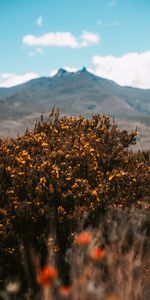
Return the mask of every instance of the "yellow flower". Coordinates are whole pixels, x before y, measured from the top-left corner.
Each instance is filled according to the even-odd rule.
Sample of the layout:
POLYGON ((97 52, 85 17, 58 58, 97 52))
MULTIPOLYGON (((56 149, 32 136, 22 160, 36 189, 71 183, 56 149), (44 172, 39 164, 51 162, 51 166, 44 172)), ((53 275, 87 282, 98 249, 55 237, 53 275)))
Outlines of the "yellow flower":
POLYGON ((108 177, 109 181, 111 181, 113 179, 114 175, 111 175, 108 177))
POLYGON ((97 194, 97 191, 95 189, 90 191, 91 196, 95 196, 96 198, 97 194))
POLYGON ((17 157, 16 159, 19 163, 24 165, 25 163, 25 159, 24 161, 21 157, 17 157))
POLYGON ((121 171, 115 175, 118 177, 120 177, 126 175, 126 172, 122 171, 121 171))
POLYGON ((54 189, 52 184, 50 184, 49 187, 50 193, 54 193, 54 189))
POLYGON ((42 145, 44 147, 48 147, 48 143, 43 142, 42 145))
POLYGON ((65 209, 61 206, 59 206, 58 209, 58 213, 62 214, 66 214, 66 213, 65 209))
POLYGON ((7 172, 8 171, 12 170, 11 169, 10 166, 6 167, 7 172))
POLYGON ((44 186, 45 186, 46 182, 46 178, 45 177, 41 177, 40 180, 40 184, 44 186))

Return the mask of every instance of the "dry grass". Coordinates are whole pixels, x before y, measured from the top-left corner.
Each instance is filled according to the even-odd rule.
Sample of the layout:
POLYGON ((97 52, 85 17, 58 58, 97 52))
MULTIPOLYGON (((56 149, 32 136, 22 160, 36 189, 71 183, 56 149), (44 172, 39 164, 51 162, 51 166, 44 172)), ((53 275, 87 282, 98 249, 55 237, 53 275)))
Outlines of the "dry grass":
POLYGON ((31 256, 31 262, 32 266, 26 268, 29 285, 23 298, 19 292, 21 285, 21 281, 11 282, 7 283, 5 287, 5 293, 7 292, 8 299, 5 297, 1 299, 54 300, 56 299, 61 300, 65 299, 78 300, 149 300, 150 292, 149 285, 150 281, 149 272, 149 238, 146 223, 149 219, 149 212, 144 210, 132 208, 131 210, 127 210, 114 209, 109 211, 104 217, 100 219, 99 224, 95 229, 91 227, 84 229, 84 222, 82 221, 78 232, 75 232, 72 246, 67 250, 65 259, 70 267, 70 284, 65 286, 57 268, 55 245, 55 233, 49 237, 48 252, 46 265, 41 269, 39 263, 41 258, 33 256, 33 251, 30 252, 31 256), (36 287, 32 285, 30 272, 31 268, 35 270, 35 277, 36 287))

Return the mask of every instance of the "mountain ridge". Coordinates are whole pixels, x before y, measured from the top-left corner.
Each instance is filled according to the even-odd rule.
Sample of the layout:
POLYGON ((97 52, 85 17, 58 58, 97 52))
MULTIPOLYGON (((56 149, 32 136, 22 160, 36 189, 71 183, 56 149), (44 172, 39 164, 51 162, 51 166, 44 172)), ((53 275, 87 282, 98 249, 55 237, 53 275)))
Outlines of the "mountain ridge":
POLYGON ((21 86, 25 86, 29 84, 30 83, 37 82, 43 80, 49 80, 60 77, 66 77, 66 75, 74 75, 87 74, 94 77, 95 78, 101 79, 102 81, 106 81, 114 84, 122 88, 126 88, 145 91, 150 91, 150 87, 149 90, 147 87, 147 89, 135 87, 129 85, 125 86, 120 85, 113 80, 103 77, 96 75, 89 71, 88 71, 86 67, 83 67, 82 69, 75 72, 71 72, 66 70, 66 69, 61 67, 61 68, 58 69, 57 73, 52 76, 43 76, 36 78, 31 79, 23 83, 9 87, 0 87, 0 95, 1 97, 1 92, 11 90, 17 88, 21 86))
POLYGON ((76 72, 69 72, 61 67, 53 77, 41 77, 30 80, 22 84, 8 88, 0 88, 0 103, 1 107, 0 114, 0 136, 15 136, 18 132, 22 133, 28 124, 29 128, 39 116, 43 112, 48 113, 54 105, 60 108, 60 112, 63 114, 72 115, 84 115, 88 117, 95 113, 105 114, 116 117, 119 121, 129 123, 130 127, 134 123, 146 126, 146 132, 150 123, 150 89, 142 89, 131 87, 124 87, 111 80, 101 77, 96 76, 83 67, 82 69, 76 72), (13 124, 11 130, 9 128, 10 124, 13 124))

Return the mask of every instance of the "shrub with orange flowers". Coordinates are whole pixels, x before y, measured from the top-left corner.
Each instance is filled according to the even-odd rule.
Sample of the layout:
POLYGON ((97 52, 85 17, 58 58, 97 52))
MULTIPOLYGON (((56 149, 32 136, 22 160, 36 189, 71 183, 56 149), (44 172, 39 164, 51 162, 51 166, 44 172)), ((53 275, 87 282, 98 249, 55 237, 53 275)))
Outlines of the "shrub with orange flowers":
MULTIPOLYGON (((104 213, 109 207, 118 206, 124 207, 150 201, 150 169, 148 161, 128 149, 130 145, 135 144, 136 130, 130 133, 125 130, 120 130, 115 123, 111 121, 109 117, 104 115, 94 115, 91 119, 87 119, 82 116, 78 117, 59 117, 58 111, 53 110, 49 115, 48 119, 37 122, 33 130, 27 130, 25 134, 12 139, 0 139, 0 240, 1 246, 0 251, 1 279, 2 285, 6 275, 10 272, 18 273, 18 266, 21 271, 24 267, 20 253, 20 247, 28 252, 27 244, 35 249, 37 253, 45 253, 43 260, 46 260, 46 247, 48 234, 53 231, 52 223, 55 226, 57 253, 61 258, 57 260, 63 276, 65 263, 63 258, 67 249, 73 241, 73 234, 77 227, 79 220, 86 217, 88 225, 95 226, 99 221, 100 214, 104 213)), ((90 240, 89 236, 81 235, 79 241, 84 244, 90 240)))

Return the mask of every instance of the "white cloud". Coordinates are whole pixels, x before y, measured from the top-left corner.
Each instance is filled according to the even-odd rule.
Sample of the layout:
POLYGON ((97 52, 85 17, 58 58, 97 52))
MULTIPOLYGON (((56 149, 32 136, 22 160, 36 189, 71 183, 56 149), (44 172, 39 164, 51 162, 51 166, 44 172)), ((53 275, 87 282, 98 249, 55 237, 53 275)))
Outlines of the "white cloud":
POLYGON ((42 55, 44 54, 44 50, 41 48, 36 48, 35 51, 31 51, 29 52, 29 56, 32 57, 39 54, 42 55))
MULTIPOLYGON (((102 77, 107 78, 114 81, 123 86, 127 85, 140 88, 150 88, 150 51, 139 53, 134 52, 128 53, 118 57, 110 55, 106 56, 95 55, 92 59, 92 67, 86 69, 90 72, 98 76, 102 77)), ((0 75, 0 87, 8 87, 20 84, 34 78, 38 78, 40 76, 36 73, 26 73, 19 75, 12 73, 5 73, 0 75)), ((70 72, 76 72, 77 68, 72 67, 68 66, 64 66, 63 68, 70 72)), ((49 75, 53 76, 57 73, 57 69, 51 71, 49 75)))
POLYGON ((84 30, 82 34, 78 39, 69 32, 52 32, 46 33, 40 36, 31 35, 31 34, 24 36, 22 40, 23 44, 27 45, 28 46, 36 46, 40 47, 53 46, 62 47, 79 48, 86 47, 93 44, 98 44, 100 40, 100 38, 98 34, 93 33, 85 31, 84 30))
POLYGON ((83 31, 82 35, 81 36, 81 41, 82 39, 81 46, 82 47, 86 47, 93 44, 99 44, 100 39, 98 34, 91 33, 86 31, 83 31))
POLYGON ((125 85, 142 88, 150 88, 150 51, 146 51, 148 52, 138 53, 134 52, 125 54, 122 56, 118 57, 110 55, 106 56, 102 56, 96 55, 92 58, 92 62, 94 66, 93 69, 93 73, 99 76, 113 80, 119 84, 124 86, 125 85))
POLYGON ((23 37, 23 43, 29 46, 42 46, 40 47, 49 46, 59 46, 66 47, 77 48, 78 44, 76 38, 69 32, 55 32, 57 33, 50 32, 37 37, 33 35, 27 35, 23 37))
POLYGON ((73 67, 65 66, 64 69, 69 72, 77 72, 78 70, 78 69, 73 67))
POLYGON ((50 72, 49 76, 52 77, 57 74, 58 70, 59 69, 54 69, 50 72))
POLYGON ((113 0, 108 3, 108 7, 111 7, 116 5, 117 4, 117 0, 113 0))
POLYGON ((0 87, 11 87, 16 85, 21 84, 29 80, 36 78, 40 77, 39 76, 37 73, 33 73, 34 72, 30 73, 26 73, 19 75, 12 73, 4 73, 0 75, 0 87))
POLYGON ((39 16, 36 21, 37 24, 40 28, 43 24, 43 17, 41 16, 39 16))

